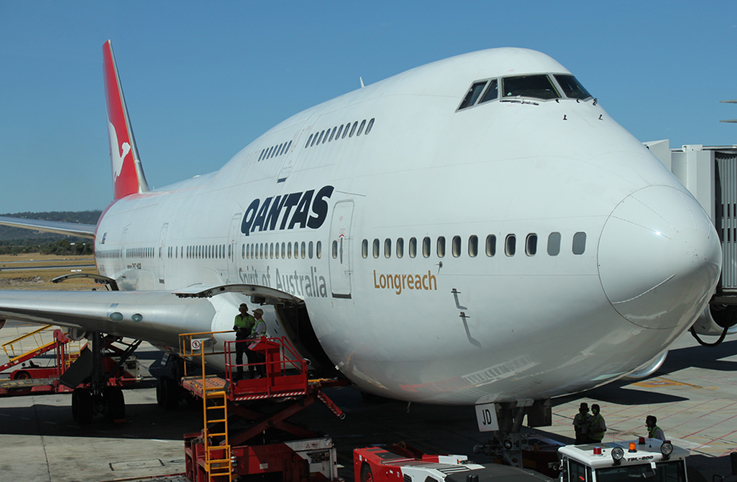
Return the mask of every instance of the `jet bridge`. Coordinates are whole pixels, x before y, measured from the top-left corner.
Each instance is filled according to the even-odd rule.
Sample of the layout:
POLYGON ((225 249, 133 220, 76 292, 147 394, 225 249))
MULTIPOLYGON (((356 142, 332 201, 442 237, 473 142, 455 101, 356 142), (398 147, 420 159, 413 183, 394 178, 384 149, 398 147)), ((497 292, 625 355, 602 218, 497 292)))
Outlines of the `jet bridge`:
POLYGON ((722 271, 720 281, 712 298, 708 312, 704 313, 694 325, 694 329, 697 333, 707 335, 720 335, 737 324, 737 145, 725 146, 686 145, 672 150, 669 146, 669 139, 644 143, 647 148, 674 174, 699 202, 714 224, 720 238, 723 255, 722 271))

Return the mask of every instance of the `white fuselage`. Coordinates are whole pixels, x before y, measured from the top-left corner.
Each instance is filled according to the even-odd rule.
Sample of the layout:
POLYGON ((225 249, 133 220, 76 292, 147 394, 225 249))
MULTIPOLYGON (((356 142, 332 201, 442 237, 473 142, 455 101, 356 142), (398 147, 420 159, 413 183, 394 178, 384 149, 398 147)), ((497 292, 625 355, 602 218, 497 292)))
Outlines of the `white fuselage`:
MULTIPOLYGON (((708 219, 691 195, 645 147, 607 115, 594 99, 503 99, 457 110, 473 81, 514 75, 568 73, 561 65, 543 54, 519 49, 497 49, 468 54, 417 68, 304 111, 278 125, 241 151, 219 171, 148 193, 130 196, 111 204, 98 225, 96 245, 99 273, 116 279, 123 290, 177 290, 192 285, 250 284, 268 286, 303 299, 319 342, 333 363, 358 386, 374 393, 407 400, 454 404, 545 398, 598 386, 638 368, 664 351, 701 313, 719 275, 719 241, 708 219), (356 123, 363 128, 343 137, 342 132, 356 123)), ((210 330, 229 330, 240 299, 234 296, 218 302, 210 330)))

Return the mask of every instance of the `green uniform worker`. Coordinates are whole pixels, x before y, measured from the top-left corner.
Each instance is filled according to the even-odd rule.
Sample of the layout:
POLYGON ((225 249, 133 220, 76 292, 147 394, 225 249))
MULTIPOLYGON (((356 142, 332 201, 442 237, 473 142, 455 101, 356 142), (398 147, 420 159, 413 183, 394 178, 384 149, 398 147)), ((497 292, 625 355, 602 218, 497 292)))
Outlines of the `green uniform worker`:
POLYGON ((646 417, 646 424, 648 432, 648 438, 654 438, 665 441, 664 431, 657 426, 657 417, 650 415, 646 417))
MULTIPOLYGON (((248 350, 248 342, 246 340, 250 335, 255 323, 254 317, 248 314, 248 308, 245 303, 240 305, 239 310, 239 314, 235 316, 234 325, 233 329, 236 333, 236 356, 237 372, 236 379, 241 379, 243 374, 243 355, 245 351, 250 365, 252 356, 250 350, 248 350)), ((249 372, 254 372, 253 368, 249 366, 249 372)))
POLYGON ((605 431, 607 430, 604 418, 600 413, 600 408, 598 404, 593 404, 591 408, 592 414, 589 420, 589 431, 588 435, 590 443, 601 443, 603 439, 605 431))

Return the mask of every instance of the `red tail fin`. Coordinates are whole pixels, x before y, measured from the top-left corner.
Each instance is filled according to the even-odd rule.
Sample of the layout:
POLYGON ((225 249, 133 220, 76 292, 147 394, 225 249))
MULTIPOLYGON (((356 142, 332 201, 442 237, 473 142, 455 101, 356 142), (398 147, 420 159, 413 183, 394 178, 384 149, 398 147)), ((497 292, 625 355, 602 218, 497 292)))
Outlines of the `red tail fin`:
POLYGON ((115 200, 122 198, 131 194, 149 191, 136 146, 112 50, 112 43, 108 40, 103 46, 103 68, 107 105, 108 125, 115 200))

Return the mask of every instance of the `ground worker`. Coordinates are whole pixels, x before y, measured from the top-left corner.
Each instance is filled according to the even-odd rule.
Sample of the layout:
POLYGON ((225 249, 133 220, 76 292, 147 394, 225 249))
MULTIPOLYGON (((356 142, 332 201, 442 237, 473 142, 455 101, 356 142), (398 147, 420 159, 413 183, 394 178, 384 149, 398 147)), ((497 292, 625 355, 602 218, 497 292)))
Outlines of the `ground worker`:
MULTIPOLYGON (((237 373, 234 379, 237 381, 241 379, 243 375, 243 354, 246 353, 248 358, 249 364, 252 363, 252 355, 248 347, 249 343, 245 341, 251 334, 255 321, 254 317, 248 314, 248 306, 244 303, 239 306, 239 314, 235 316, 233 329, 236 333, 236 355, 237 373)), ((249 366, 249 372, 253 375, 252 367, 249 366)))
POLYGON ((591 407, 592 415, 589 420, 589 443, 601 443, 603 439, 606 428, 605 420, 604 419, 600 412, 600 408, 598 404, 593 404, 591 407))
POLYGON ((588 439, 589 423, 590 418, 588 404, 584 402, 580 404, 579 413, 574 418, 573 422, 576 438, 575 444, 582 444, 587 443, 588 439))
POLYGON ((657 418, 651 414, 646 417, 646 425, 648 432, 648 438, 653 438, 663 440, 664 442, 665 438, 663 430, 657 426, 657 418))
MULTIPOLYGON (((249 338, 256 339, 266 336, 266 324, 262 317, 263 313, 263 309, 256 309, 254 312, 255 321, 249 338)), ((261 353, 257 353, 253 351, 248 351, 253 354, 255 359, 253 363, 256 363, 255 368, 257 374, 251 378, 257 378, 265 376, 266 372, 265 361, 265 356, 261 353)), ((249 365, 249 371, 251 368, 249 365)))

